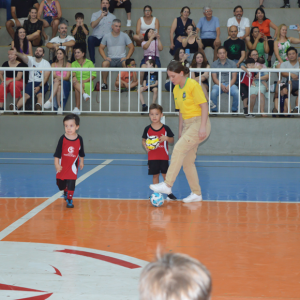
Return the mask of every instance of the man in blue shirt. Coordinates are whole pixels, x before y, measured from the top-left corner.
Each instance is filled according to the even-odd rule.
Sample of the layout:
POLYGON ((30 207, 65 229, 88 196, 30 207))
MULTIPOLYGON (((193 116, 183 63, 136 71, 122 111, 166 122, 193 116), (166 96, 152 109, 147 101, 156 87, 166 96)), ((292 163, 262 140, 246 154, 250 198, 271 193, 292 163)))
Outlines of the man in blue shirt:
POLYGON ((217 49, 221 46, 220 35, 220 28, 219 19, 216 17, 212 16, 213 11, 212 11, 211 7, 207 6, 206 5, 203 9, 203 11, 204 17, 200 18, 200 19, 197 25, 197 32, 201 31, 200 32, 200 37, 203 51, 206 47, 212 47, 214 50, 214 62, 217 58, 217 49))

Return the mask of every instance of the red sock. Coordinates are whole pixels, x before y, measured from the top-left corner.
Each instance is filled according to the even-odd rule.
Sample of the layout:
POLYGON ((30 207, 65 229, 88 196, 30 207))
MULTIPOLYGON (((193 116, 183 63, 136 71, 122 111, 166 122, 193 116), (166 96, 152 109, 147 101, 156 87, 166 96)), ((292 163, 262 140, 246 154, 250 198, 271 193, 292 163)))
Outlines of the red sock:
POLYGON ((68 200, 72 200, 74 192, 75 191, 69 191, 68 189, 67 194, 67 198, 68 200))

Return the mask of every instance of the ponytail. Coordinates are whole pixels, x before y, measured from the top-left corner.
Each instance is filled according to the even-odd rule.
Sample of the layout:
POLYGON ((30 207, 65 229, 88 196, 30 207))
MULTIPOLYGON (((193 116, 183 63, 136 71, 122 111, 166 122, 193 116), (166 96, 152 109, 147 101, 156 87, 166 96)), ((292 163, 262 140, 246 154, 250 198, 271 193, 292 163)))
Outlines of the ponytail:
POLYGON ((189 74, 189 68, 185 66, 180 62, 176 61, 171 61, 168 66, 167 69, 169 71, 174 72, 179 74, 179 73, 183 72, 185 76, 186 75, 189 74))

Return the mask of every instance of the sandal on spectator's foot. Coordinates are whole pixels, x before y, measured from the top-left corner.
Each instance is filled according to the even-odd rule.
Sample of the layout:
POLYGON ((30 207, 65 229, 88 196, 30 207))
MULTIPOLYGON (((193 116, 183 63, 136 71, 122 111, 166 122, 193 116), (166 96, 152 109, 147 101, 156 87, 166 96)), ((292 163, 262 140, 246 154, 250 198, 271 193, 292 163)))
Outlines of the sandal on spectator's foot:
POLYGON ((38 103, 36 103, 35 106, 35 111, 39 114, 41 114, 42 106, 38 103))
POLYGON ((109 89, 108 88, 107 84, 103 83, 102 82, 101 89, 105 90, 109 89))
POLYGON ((15 114, 19 114, 18 109, 18 107, 12 103, 11 103, 9 107, 11 111, 15 111, 13 110, 17 111, 13 113, 15 114))
POLYGON ((52 102, 49 100, 47 100, 44 104, 44 109, 50 109, 52 106, 52 102))

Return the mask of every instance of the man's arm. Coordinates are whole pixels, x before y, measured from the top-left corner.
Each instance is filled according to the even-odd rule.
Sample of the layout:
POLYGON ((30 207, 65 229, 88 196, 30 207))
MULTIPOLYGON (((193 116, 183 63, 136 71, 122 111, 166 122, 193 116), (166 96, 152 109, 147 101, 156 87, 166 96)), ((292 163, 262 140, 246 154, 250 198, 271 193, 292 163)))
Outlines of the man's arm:
POLYGON ((66 42, 62 43, 62 46, 73 47, 75 44, 75 40, 73 40, 66 42))
POLYGON ((28 64, 28 62, 29 60, 27 55, 25 54, 24 54, 17 52, 16 48, 15 47, 13 48, 14 54, 15 55, 19 58, 26 64, 28 64))
POLYGON ((237 73, 231 73, 232 77, 231 75, 230 87, 234 85, 236 81, 237 75, 237 73))
POLYGON ((242 51, 241 52, 241 58, 239 60, 237 64, 237 67, 241 66, 240 65, 244 60, 246 55, 244 50, 242 51))
POLYGON ((103 17, 107 16, 108 12, 106 12, 102 11, 102 13, 99 18, 95 19, 97 20, 91 22, 91 27, 94 29, 97 25, 98 27, 99 22, 103 19, 103 17))
POLYGON ((133 43, 129 44, 127 46, 129 49, 128 53, 125 59, 129 59, 132 55, 135 49, 134 45, 133 44, 133 43))
POLYGON ((47 48, 52 49, 56 48, 60 45, 58 43, 54 43, 48 42, 46 45, 47 48))
POLYGON ((99 48, 99 52, 101 56, 102 56, 104 60, 107 60, 107 57, 104 51, 104 50, 106 47, 106 45, 100 44, 99 48))
POLYGON ((216 73, 212 73, 212 78, 213 82, 217 85, 220 85, 220 83, 217 77, 217 74, 216 73))

